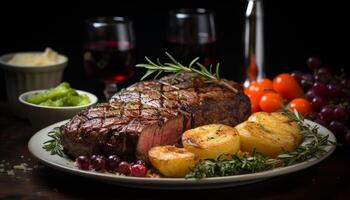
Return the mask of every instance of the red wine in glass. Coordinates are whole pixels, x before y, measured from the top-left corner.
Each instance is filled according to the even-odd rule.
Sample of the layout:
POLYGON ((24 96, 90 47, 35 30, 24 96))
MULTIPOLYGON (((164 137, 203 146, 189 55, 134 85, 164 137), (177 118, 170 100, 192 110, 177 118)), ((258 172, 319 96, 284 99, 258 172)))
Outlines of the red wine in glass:
POLYGON ((98 17, 94 18, 91 18, 86 21, 86 36, 84 46, 84 53, 83 57, 86 74, 91 77, 100 79, 105 84, 104 94, 107 100, 117 92, 117 84, 131 77, 134 73, 135 55, 135 42, 132 21, 129 19, 122 17, 98 17))
POLYGON ((125 80, 129 78, 133 75, 134 71, 135 57, 135 50, 132 44, 125 42, 121 42, 113 40, 101 40, 96 42, 87 43, 84 47, 84 65, 86 73, 90 77, 96 77, 102 80, 106 84, 111 84, 120 82, 125 80))
POLYGON ((181 63, 188 64, 196 57, 197 57, 201 58, 197 61, 205 66, 214 65, 217 63, 216 42, 212 40, 209 41, 204 43, 195 43, 197 44, 189 43, 184 43, 180 42, 175 38, 168 38, 167 45, 167 52, 168 52, 181 62, 181 63))
POLYGON ((171 10, 169 13, 167 31, 167 50, 170 54, 181 62, 186 64, 191 62, 194 58, 198 57, 200 58, 199 62, 205 66, 208 66, 212 64, 215 65, 217 61, 216 48, 216 36, 214 14, 211 10, 200 8, 195 9, 179 9, 171 10))

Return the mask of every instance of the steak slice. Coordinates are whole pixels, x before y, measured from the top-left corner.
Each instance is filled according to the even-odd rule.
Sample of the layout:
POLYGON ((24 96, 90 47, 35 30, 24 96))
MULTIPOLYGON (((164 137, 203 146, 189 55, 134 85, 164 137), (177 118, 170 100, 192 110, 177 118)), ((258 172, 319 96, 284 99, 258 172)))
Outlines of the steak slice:
POLYGON ((214 123, 220 123, 233 126, 247 119, 250 114, 250 103, 248 97, 242 93, 242 89, 237 83, 230 81, 226 81, 231 85, 240 91, 237 94, 225 88, 212 84, 207 84, 200 78, 192 79, 190 74, 184 74, 174 78, 174 76, 166 76, 159 80, 139 82, 115 94, 108 103, 101 103, 96 106, 82 111, 75 116, 67 123, 60 127, 60 137, 66 153, 74 157, 82 155, 89 156, 93 154, 100 154, 105 155, 116 154, 125 159, 140 159, 148 161, 148 151, 152 146, 167 145, 172 145, 176 144, 180 141, 182 133, 186 130, 203 125, 214 123))

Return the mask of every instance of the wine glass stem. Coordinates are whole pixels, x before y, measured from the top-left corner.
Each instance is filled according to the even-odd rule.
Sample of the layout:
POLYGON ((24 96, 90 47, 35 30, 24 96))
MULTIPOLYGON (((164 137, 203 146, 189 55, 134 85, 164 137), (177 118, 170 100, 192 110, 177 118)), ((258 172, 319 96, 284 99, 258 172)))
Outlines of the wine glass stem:
POLYGON ((104 94, 107 101, 118 91, 117 86, 117 84, 115 83, 106 83, 105 85, 104 94))

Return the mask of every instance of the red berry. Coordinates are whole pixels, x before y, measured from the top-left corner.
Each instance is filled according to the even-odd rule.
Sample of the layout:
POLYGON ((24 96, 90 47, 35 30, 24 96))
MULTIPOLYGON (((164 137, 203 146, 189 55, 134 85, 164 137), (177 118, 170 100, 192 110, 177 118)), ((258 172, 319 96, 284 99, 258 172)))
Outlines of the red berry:
POLYGON ((144 165, 140 164, 134 164, 131 168, 131 174, 129 175, 136 177, 145 177, 147 173, 147 169, 144 165))
POLYGON ((106 164, 106 168, 109 170, 113 171, 113 170, 117 169, 120 162, 120 158, 116 155, 110 155, 107 160, 106 164))
POLYGON ((131 170, 131 164, 125 161, 123 161, 119 163, 118 168, 118 172, 128 176, 129 174, 130 176, 131 170))
POLYGON ((80 157, 76 158, 77 166, 78 164, 79 169, 85 170, 89 170, 90 163, 89 162, 88 158, 85 156, 78 156, 80 157))
POLYGON ((98 155, 93 155, 90 160, 90 161, 92 168, 96 170, 97 171, 101 170, 105 168, 105 162, 106 164, 104 156, 98 155))

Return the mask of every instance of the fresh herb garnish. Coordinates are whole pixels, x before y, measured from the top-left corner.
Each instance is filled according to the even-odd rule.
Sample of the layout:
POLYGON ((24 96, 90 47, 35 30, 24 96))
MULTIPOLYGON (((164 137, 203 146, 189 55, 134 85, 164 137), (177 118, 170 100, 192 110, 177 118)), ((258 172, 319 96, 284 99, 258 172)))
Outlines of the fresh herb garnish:
POLYGON ((331 145, 335 145, 335 143, 329 140, 329 135, 324 136, 318 133, 318 127, 309 125, 304 122, 304 118, 296 111, 291 111, 286 108, 281 111, 293 121, 297 122, 300 127, 302 136, 304 140, 307 139, 306 143, 299 146, 292 152, 285 152, 281 154, 276 158, 271 158, 254 151, 251 155, 245 155, 241 156, 233 155, 231 160, 225 160, 220 157, 215 160, 211 159, 205 160, 201 160, 186 176, 186 178, 200 178, 222 176, 227 176, 259 172, 275 168, 293 165, 307 160, 311 158, 320 158, 325 152, 324 147, 331 145))
POLYGON ((59 127, 56 127, 48 133, 48 135, 51 139, 45 142, 43 148, 47 151, 49 151, 51 155, 58 155, 61 157, 63 157, 64 153, 63 152, 63 147, 61 143, 61 141, 59 135, 59 127))
POLYGON ((194 77, 201 77, 206 79, 205 83, 214 83, 221 86, 225 87, 235 93, 238 93, 238 90, 220 78, 219 73, 220 66, 219 62, 215 67, 215 72, 213 72, 213 66, 210 64, 209 69, 196 61, 198 61, 199 57, 192 60, 188 66, 185 66, 172 57, 167 51, 166 54, 171 61, 171 63, 166 63, 162 64, 158 58, 157 63, 153 62, 148 57, 144 57, 148 63, 144 64, 137 64, 136 67, 146 68, 147 70, 145 74, 141 79, 142 80, 151 75, 155 73, 157 74, 153 77, 156 78, 163 73, 175 73, 174 80, 179 74, 186 73, 192 73, 194 77))

